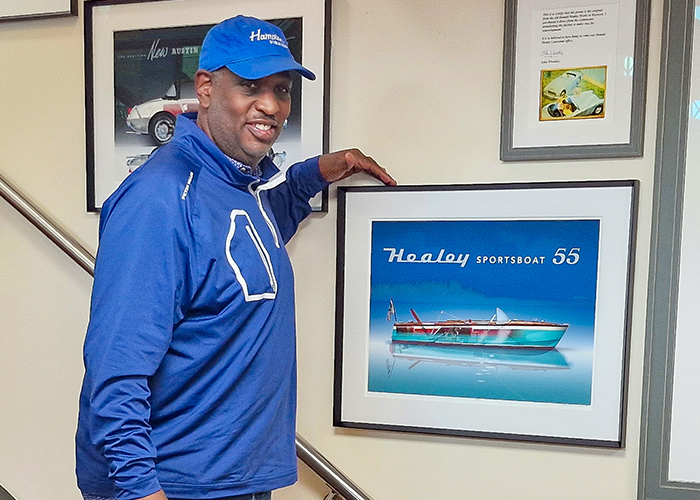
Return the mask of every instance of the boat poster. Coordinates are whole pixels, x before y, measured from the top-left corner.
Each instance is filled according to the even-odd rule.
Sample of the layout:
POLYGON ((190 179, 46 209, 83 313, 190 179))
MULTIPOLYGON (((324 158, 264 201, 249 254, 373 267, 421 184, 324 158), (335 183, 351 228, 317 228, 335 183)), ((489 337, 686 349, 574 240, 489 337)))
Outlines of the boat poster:
POLYGON ((369 336, 367 387, 369 393, 388 393, 587 406, 591 405, 601 219, 512 219, 498 220, 372 220, 371 231, 369 336))
POLYGON ((573 443, 609 447, 622 447, 627 368, 638 180, 420 186, 339 186, 338 191, 338 240, 334 424, 338 426, 530 441, 573 443))

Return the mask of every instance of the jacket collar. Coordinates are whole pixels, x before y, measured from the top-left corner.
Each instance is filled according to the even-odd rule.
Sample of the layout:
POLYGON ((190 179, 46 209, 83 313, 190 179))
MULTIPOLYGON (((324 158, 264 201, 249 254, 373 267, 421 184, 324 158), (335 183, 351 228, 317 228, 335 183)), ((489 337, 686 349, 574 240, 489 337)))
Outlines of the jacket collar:
POLYGON ((177 117, 175 131, 171 143, 193 154, 202 161, 203 166, 212 172, 216 176, 240 189, 247 191, 250 184, 258 184, 262 179, 263 183, 280 171, 269 157, 265 157, 259 165, 262 171, 262 177, 260 178, 244 173, 234 166, 230 160, 196 123, 197 113, 184 113, 177 117))

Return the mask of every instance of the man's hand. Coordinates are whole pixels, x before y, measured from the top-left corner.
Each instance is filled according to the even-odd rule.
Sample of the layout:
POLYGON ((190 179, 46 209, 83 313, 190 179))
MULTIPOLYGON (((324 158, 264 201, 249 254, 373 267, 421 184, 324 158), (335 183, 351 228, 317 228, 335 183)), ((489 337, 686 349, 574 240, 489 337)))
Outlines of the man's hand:
POLYGON ((319 168, 322 175, 326 181, 331 182, 337 181, 348 177, 359 172, 364 172, 378 179, 387 185, 396 185, 396 181, 388 174, 384 168, 379 165, 371 157, 365 156, 362 152, 357 149, 352 149, 328 154, 324 155, 319 158, 319 168))

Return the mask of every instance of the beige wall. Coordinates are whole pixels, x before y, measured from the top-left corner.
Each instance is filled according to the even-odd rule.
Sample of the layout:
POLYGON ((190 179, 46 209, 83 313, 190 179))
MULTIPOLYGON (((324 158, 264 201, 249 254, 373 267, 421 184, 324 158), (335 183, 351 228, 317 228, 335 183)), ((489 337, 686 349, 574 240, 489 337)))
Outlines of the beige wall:
MULTIPOLYGON (((498 160, 503 19, 503 3, 487 0, 428 2, 400 0, 333 0, 331 143, 333 149, 356 146, 371 154, 405 184, 416 184, 630 178, 642 180, 633 310, 626 449, 609 450, 338 429, 332 428, 332 407, 335 268, 335 199, 328 214, 311 216, 290 246, 297 277, 299 341, 299 432, 377 500, 450 499, 610 499, 631 500, 636 498, 646 296, 662 2, 652 0, 649 86, 644 157, 639 159, 504 164, 498 160)), ((81 351, 92 280, 5 203, 0 201, 0 468, 0 482, 20 500, 78 499, 73 474, 73 437, 82 367, 81 351)), ((85 212, 84 94, 82 17, 0 24, 0 95, 4 96, 0 124, 0 172, 47 211, 93 252, 96 247, 97 218, 85 212)), ((302 467, 300 484, 274 495, 278 499, 321 499, 327 491, 309 471, 302 467)))

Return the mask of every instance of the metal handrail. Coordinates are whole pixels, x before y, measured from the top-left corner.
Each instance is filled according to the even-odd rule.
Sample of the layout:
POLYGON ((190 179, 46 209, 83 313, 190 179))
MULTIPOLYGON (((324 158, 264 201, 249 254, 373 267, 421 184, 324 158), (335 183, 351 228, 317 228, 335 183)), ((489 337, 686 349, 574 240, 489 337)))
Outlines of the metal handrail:
POLYGON ((332 490, 346 500, 372 500, 370 496, 361 489, 323 456, 320 452, 301 436, 297 432, 296 437, 297 456, 320 477, 321 477, 332 490))
POLYGON ((90 274, 94 276, 94 272, 95 258, 86 249, 39 209, 39 208, 22 195, 0 174, 0 195, 4 198, 16 209, 36 227, 50 239, 80 266, 90 274))
MULTIPOLYGON (((5 199, 27 219, 51 240, 82 268, 94 277, 95 257, 56 223, 47 216, 42 210, 32 203, 15 188, 0 174, 0 195, 5 199)), ((343 473, 326 459, 320 452, 301 436, 297 432, 296 437, 296 446, 297 456, 325 482, 333 492, 327 497, 332 497, 336 494, 341 496, 346 500, 372 500, 372 498, 368 495, 343 473)))
POLYGON ((5 489, 0 485, 0 500, 16 500, 14 496, 13 496, 5 489))

